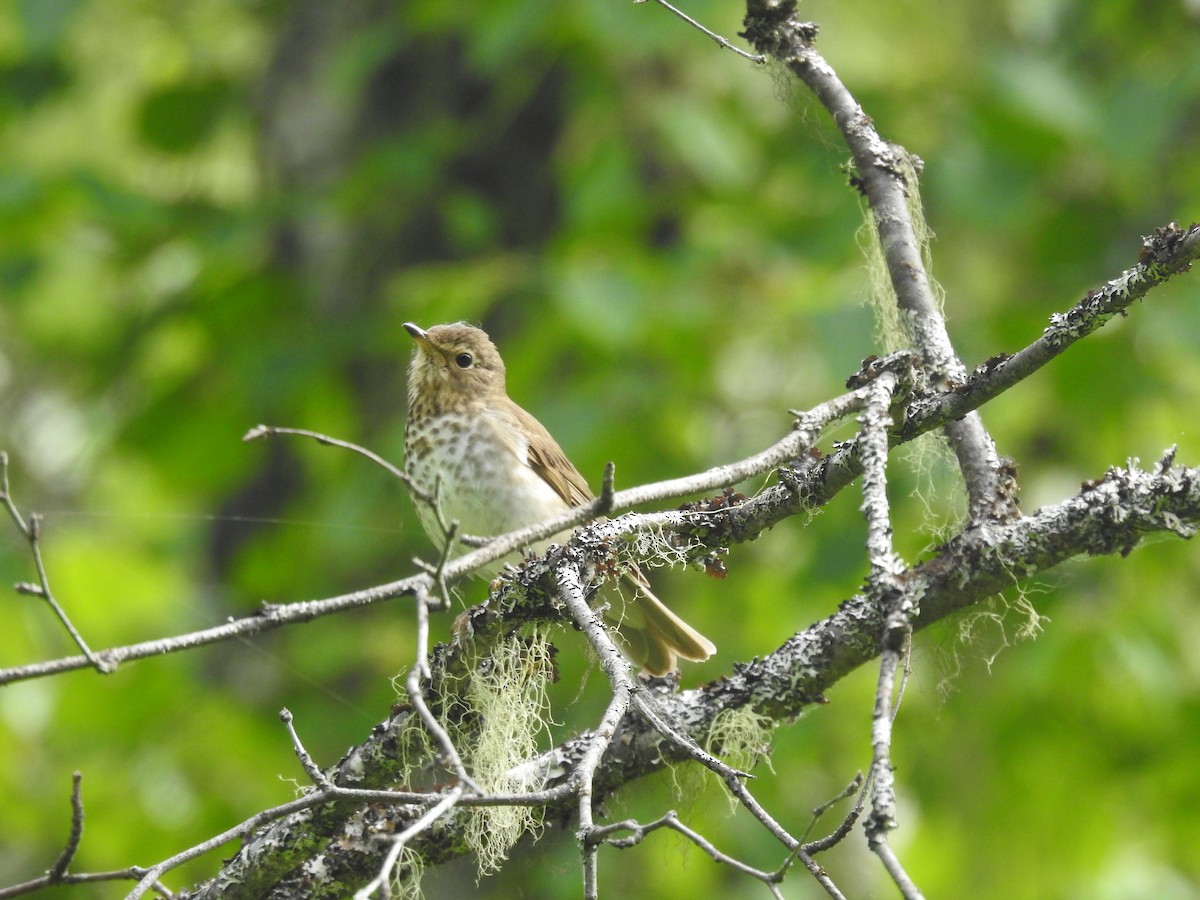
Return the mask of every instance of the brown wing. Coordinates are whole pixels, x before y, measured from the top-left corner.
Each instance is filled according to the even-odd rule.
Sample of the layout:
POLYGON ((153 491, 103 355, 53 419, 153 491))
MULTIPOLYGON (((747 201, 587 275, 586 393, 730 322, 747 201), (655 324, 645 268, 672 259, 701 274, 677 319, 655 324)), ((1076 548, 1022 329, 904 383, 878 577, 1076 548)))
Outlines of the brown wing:
MULTIPOLYGON (((622 643, 631 659, 651 675, 663 675, 677 668, 677 657, 698 661, 705 660, 715 653, 715 645, 671 611, 653 594, 640 570, 635 568, 626 576, 636 593, 631 603, 610 603, 608 616, 618 628, 622 643)), ((544 427, 530 414, 509 399, 507 411, 513 415, 528 438, 527 458, 531 467, 570 506, 581 505, 594 498, 586 481, 544 427)))
POLYGON ((579 506, 594 498, 587 481, 573 465, 547 430, 529 413, 513 402, 511 409, 529 440, 527 453, 530 467, 570 506, 579 506))

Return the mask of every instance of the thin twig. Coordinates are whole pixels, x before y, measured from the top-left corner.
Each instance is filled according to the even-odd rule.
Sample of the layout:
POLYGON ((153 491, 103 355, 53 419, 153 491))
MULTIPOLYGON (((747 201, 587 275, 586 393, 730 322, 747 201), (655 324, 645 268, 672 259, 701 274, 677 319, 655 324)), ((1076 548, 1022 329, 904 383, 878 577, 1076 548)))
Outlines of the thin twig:
POLYGON ((829 889, 837 890, 828 879, 820 876, 820 867, 816 865, 798 840, 787 831, 754 797, 743 781, 751 775, 735 769, 701 748, 688 734, 673 724, 670 716, 653 702, 642 685, 634 693, 634 700, 639 710, 655 728, 689 757, 707 767, 721 778, 729 790, 737 799, 790 853, 777 873, 780 882, 794 859, 801 859, 809 870, 829 889))
POLYGON ((316 786, 322 790, 330 790, 333 786, 327 777, 320 769, 304 747, 294 726, 292 713, 286 708, 282 708, 279 714, 281 720, 285 725, 293 745, 293 749, 305 772, 316 786))
POLYGON ((453 520, 445 527, 444 540, 437 566, 430 566, 418 557, 413 559, 414 564, 431 576, 441 601, 437 606, 427 601, 427 607, 440 611, 449 610, 453 604, 450 596, 448 583, 446 579, 446 568, 453 556, 454 540, 459 528, 458 520, 453 520))
POLYGON ((429 503, 433 502, 431 498, 413 482, 405 472, 376 453, 357 444, 307 429, 259 424, 248 430, 242 439, 244 443, 278 435, 292 435, 312 438, 320 444, 333 446, 352 451, 361 455, 383 468, 402 482, 415 497, 429 503))
POLYGON ((656 820, 643 824, 631 819, 592 829, 592 839, 623 850, 638 845, 651 833, 662 828, 667 828, 683 835, 717 862, 764 882, 776 897, 783 897, 777 888, 783 876, 777 871, 765 871, 752 866, 719 850, 712 842, 680 821, 675 811, 671 810, 656 820), (611 835, 625 831, 630 832, 626 836, 615 838, 611 835))
POLYGON ((355 900, 366 900, 377 890, 383 888, 388 896, 386 889, 400 853, 413 837, 423 832, 452 808, 463 795, 464 785, 460 784, 456 786, 437 804, 427 811, 407 828, 392 838, 390 847, 379 872, 374 879, 354 894, 355 900))
MULTIPOLYGON (((709 29, 665 0, 654 0, 659 4, 713 40, 721 47, 729 50, 757 64, 765 63, 767 57, 762 54, 757 55, 751 54, 737 47, 725 38, 709 29)), ((646 0, 634 0, 635 3, 642 3, 646 0)))
POLYGON ((8 474, 8 453, 0 450, 0 502, 8 512, 11 519, 28 541, 40 582, 37 586, 20 583, 15 587, 18 593, 37 596, 45 601, 83 654, 87 664, 102 674, 109 674, 117 668, 116 662, 103 655, 98 655, 93 652, 56 599, 50 587, 40 548, 41 515, 32 513, 27 521, 22 517, 11 496, 8 474))
POLYGON ((415 603, 417 619, 417 636, 414 662, 405 681, 406 691, 410 703, 416 711, 425 727, 436 742, 447 762, 462 784, 468 786, 476 795, 484 795, 484 791, 470 776, 460 755, 449 734, 426 704, 421 681, 430 676, 428 657, 429 638, 428 595, 424 589, 418 589, 415 596, 415 603))
POLYGON ((977 408, 1033 374, 1060 354, 1119 315, 1124 315, 1133 304, 1200 259, 1200 223, 1183 228, 1171 222, 1143 238, 1141 261, 1091 291, 1067 311, 1052 313, 1042 336, 1014 354, 997 356, 980 365, 961 386, 914 401, 912 417, 901 432, 905 437, 930 417, 953 420, 977 408))
POLYGON ((84 810, 81 791, 82 773, 77 771, 73 775, 72 782, 71 805, 72 809, 71 826, 68 840, 62 852, 49 873, 52 883, 60 882, 76 853, 82 838, 84 823, 84 810))
POLYGON ((628 711, 634 686, 629 663, 622 655, 601 622, 599 615, 588 606, 577 567, 564 558, 555 571, 558 593, 575 623, 583 630, 599 657, 601 667, 609 680, 612 697, 572 775, 572 780, 577 796, 578 838, 582 855, 584 892, 585 900, 596 900, 599 894, 598 881, 598 841, 594 839, 593 783, 594 773, 615 735, 619 724, 628 711))
MULTIPOLYGON (((136 866, 132 866, 125 869, 85 873, 67 873, 57 882, 51 882, 49 874, 22 883, 0 888, 0 900, 6 900, 39 892, 50 886, 57 885, 74 885, 99 884, 117 881, 140 881, 144 876, 144 869, 136 866)), ((159 896, 168 900, 175 896, 162 882, 155 882, 151 889, 159 896)))
POLYGON ((669 714, 660 708, 643 684, 635 688, 633 699, 638 709, 654 727, 685 753, 689 757, 712 771, 728 784, 742 784, 740 780, 755 777, 749 773, 735 769, 711 753, 705 750, 682 729, 672 722, 669 714))
MULTIPOLYGON (((862 788, 864 777, 862 772, 858 772, 849 784, 833 797, 816 807, 812 811, 812 818, 809 825, 801 836, 800 840, 806 842, 808 837, 816 826, 823 815, 830 809, 862 788)), ((816 852, 824 847, 818 848, 806 843, 805 845, 809 852, 816 852)))
POLYGON ((603 517, 612 511, 615 492, 615 463, 610 461, 605 464, 600 493, 594 502, 594 515, 603 517))

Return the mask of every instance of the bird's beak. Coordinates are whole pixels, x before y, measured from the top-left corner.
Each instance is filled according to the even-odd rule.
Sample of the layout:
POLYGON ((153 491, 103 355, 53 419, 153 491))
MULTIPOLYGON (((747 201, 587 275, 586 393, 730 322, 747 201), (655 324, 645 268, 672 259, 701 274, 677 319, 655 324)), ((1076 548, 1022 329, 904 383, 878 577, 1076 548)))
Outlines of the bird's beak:
POLYGON ((429 346, 429 339, 425 330, 413 323, 409 322, 403 324, 403 327, 420 346, 429 346))

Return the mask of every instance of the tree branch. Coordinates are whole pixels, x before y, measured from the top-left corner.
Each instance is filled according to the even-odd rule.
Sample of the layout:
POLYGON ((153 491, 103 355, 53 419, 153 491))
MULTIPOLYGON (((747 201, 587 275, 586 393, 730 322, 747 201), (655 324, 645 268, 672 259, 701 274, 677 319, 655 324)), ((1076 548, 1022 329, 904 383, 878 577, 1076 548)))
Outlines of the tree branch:
POLYGON ((38 513, 31 514, 27 522, 21 515, 11 496, 8 473, 8 454, 0 450, 0 504, 8 513, 11 520, 24 537, 29 545, 39 580, 39 584, 18 583, 15 587, 17 593, 40 597, 49 607, 83 655, 83 662, 101 674, 108 674, 115 670, 115 665, 103 654, 94 653, 55 597, 51 588, 41 552, 40 540, 41 534, 41 517, 38 513))
POLYGON ((1200 223, 1183 228, 1170 222, 1143 238, 1139 262, 1088 294, 1066 312, 1052 314, 1043 336, 1015 354, 997 356, 980 365, 965 382, 947 391, 913 400, 912 419, 901 432, 906 436, 928 418, 953 419, 980 406, 1031 375, 1081 339, 1091 334, 1118 315, 1126 315, 1129 307, 1175 275, 1186 272, 1200 256, 1200 223))
MULTIPOLYGON (((795 19, 796 0, 748 0, 744 36, 759 51, 779 61, 808 87, 829 112, 851 152, 857 176, 855 182, 867 200, 903 324, 935 388, 965 381, 966 369, 953 348, 922 257, 922 249, 909 207, 909 199, 918 195, 916 172, 919 166, 902 147, 884 141, 860 105, 813 45, 818 26, 795 19)), ((1011 480, 977 412, 946 424, 946 433, 958 459, 968 493, 971 519, 978 521, 1010 518, 1017 513, 1011 480)))
MULTIPOLYGON (((1066 312, 1053 314, 1043 335, 1018 353, 989 360, 962 383, 945 390, 916 390, 900 423, 890 434, 890 446, 896 446, 960 418, 1028 377, 1076 342, 1090 334, 1175 275, 1187 271, 1200 254, 1200 224, 1183 229, 1171 222, 1144 238, 1140 262, 1091 292, 1066 312)), ((795 428, 780 441, 755 456, 694 475, 623 490, 604 497, 608 508, 615 511, 737 484, 778 467, 782 485, 767 489, 752 506, 745 507, 736 531, 752 537, 781 519, 805 509, 821 507, 862 473, 860 436, 840 446, 833 454, 819 461, 802 456, 827 426, 862 408, 866 393, 860 388, 799 414, 795 428)), ((323 600, 263 605, 257 614, 182 635, 106 649, 87 656, 75 656, 0 669, 0 685, 95 666, 96 658, 109 666, 243 637, 415 593, 419 587, 431 591, 438 587, 427 573, 323 600)), ((593 518, 597 509, 586 505, 534 526, 496 538, 483 547, 458 557, 440 570, 444 581, 453 581, 498 558, 593 518)), ((903 356, 868 362, 856 380, 869 380, 882 367, 903 365, 903 356)))
MULTIPOLYGON (((1169 452, 1151 472, 1131 461, 1127 467, 1113 469, 1072 498, 1012 522, 964 530, 929 559, 902 571, 896 580, 908 601, 920 607, 912 625, 916 632, 1035 573, 1046 571, 1078 555, 1128 554, 1147 534, 1166 533, 1189 537, 1200 523, 1200 469, 1175 466, 1169 452)), ((694 740, 702 740, 721 711, 745 708, 776 718, 793 717, 821 699, 830 686, 883 650, 884 614, 862 595, 846 599, 835 613, 790 638, 776 651, 700 688, 656 698, 663 713, 694 740)), ((306 858, 296 850, 321 846, 323 862, 355 868, 339 848, 363 825, 364 809, 347 818, 310 813, 284 818, 247 844, 214 880, 199 888, 197 897, 259 897, 276 885, 275 897, 303 896, 287 873, 306 858)), ((663 743, 661 733, 639 714, 625 717, 592 778, 596 803, 620 787, 687 756, 677 745, 663 743)), ((356 784, 386 784, 395 770, 396 736, 402 733, 412 712, 404 710, 375 729, 374 735, 328 774, 335 784, 351 777, 356 784)), ((531 761, 525 767, 531 789, 548 790, 568 784, 596 743, 595 732, 585 732, 531 761)), ((505 578, 516 590, 498 592, 512 602, 509 608, 491 610, 491 616, 517 616, 516 593, 524 595, 524 606, 553 606, 554 588, 547 583, 553 564, 543 557, 505 578)), ((468 852, 461 833, 466 813, 454 811, 433 831, 417 836, 409 846, 431 865, 468 852)), ((589 524, 571 539, 572 550, 594 560, 603 559, 620 528, 619 520, 589 524)), ((415 818, 412 807, 370 808, 372 826, 403 829, 415 818)), ((542 810, 548 819, 571 819, 578 811, 578 797, 570 790, 546 802, 542 810)), ((435 649, 432 666, 436 680, 454 651, 450 646, 435 649)))
MULTIPOLYGON (((97 656, 114 666, 126 661, 156 656, 271 630, 287 624, 307 622, 319 617, 433 589, 440 579, 427 572, 367 589, 325 599, 284 604, 262 604, 257 614, 183 635, 103 650, 97 656)), ((611 504, 612 510, 626 510, 636 505, 717 489, 764 474, 800 455, 812 445, 825 427, 861 407, 867 392, 862 387, 813 408, 801 417, 791 432, 770 447, 751 457, 689 476, 614 492, 611 504)), ((594 517, 594 506, 590 503, 537 524, 495 538, 482 547, 451 560, 436 570, 447 583, 460 579, 484 565, 594 517)), ((91 664, 88 658, 76 656, 0 670, 0 685, 82 668, 91 664)))

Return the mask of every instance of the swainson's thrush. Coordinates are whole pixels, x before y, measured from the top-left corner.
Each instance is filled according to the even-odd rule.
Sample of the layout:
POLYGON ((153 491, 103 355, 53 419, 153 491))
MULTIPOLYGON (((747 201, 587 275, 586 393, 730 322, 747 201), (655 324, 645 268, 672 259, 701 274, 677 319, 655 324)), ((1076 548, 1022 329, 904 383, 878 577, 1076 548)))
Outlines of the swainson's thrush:
MULTIPOLYGON (((497 535, 544 520, 594 498, 587 483, 543 425, 506 395, 504 362, 486 332, 462 323, 439 325, 426 330, 407 322, 404 327, 417 343, 409 370, 405 470, 415 486, 437 501, 444 522, 457 521, 463 533, 481 536, 497 535)), ((715 645, 673 613, 651 593, 642 574, 634 568, 622 580, 635 596, 628 604, 617 590, 605 593, 610 607, 605 617, 615 624, 624 653, 651 675, 661 675, 676 669, 677 658, 700 661, 715 653, 715 645)), ((415 504, 426 533, 438 544, 446 538, 432 505, 417 500, 415 504)), ((492 578, 503 567, 503 559, 479 574, 492 578)), ((548 539, 531 549, 540 553, 553 539, 548 539)))

